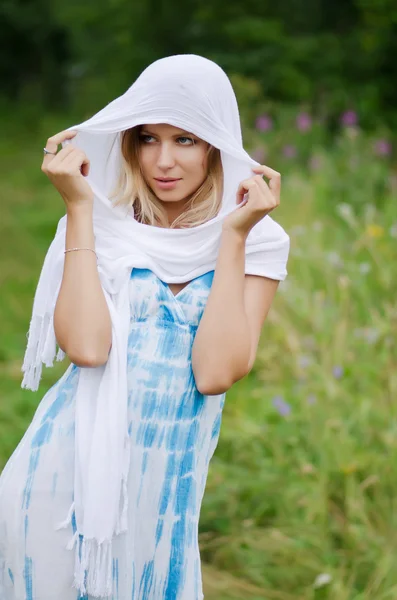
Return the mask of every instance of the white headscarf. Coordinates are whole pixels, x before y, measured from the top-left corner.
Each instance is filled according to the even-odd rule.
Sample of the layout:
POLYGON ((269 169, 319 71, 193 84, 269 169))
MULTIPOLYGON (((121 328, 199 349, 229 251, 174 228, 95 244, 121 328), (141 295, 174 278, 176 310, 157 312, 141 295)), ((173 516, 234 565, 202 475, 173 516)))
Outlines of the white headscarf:
MULTIPOLYGON (((112 321, 112 347, 106 364, 96 368, 81 368, 76 392, 75 473, 74 501, 64 522, 58 528, 68 526, 75 510, 77 530, 68 547, 75 546, 76 562, 74 585, 84 594, 107 596, 112 594, 112 538, 127 529, 127 484, 130 452, 127 417, 127 345, 129 322, 129 277, 133 267, 150 269, 166 283, 186 282, 215 268, 224 219, 236 206, 236 191, 241 180, 254 176, 251 167, 258 164, 243 148, 239 113, 235 95, 227 75, 217 64, 201 56, 185 54, 163 58, 148 66, 126 92, 85 122, 67 128, 79 131, 69 143, 83 149, 90 161, 90 173, 86 178, 95 195, 93 215, 96 252, 98 256, 98 271, 112 321), (121 132, 137 125, 165 123, 184 129, 220 149, 224 178, 222 205, 218 216, 201 225, 184 229, 167 229, 136 222, 132 207, 113 207, 108 197, 115 183, 121 158, 120 146, 121 132), (78 539, 79 534, 84 536, 80 559, 78 539)), ((55 236, 46 255, 35 295, 27 347, 22 370, 24 374, 22 387, 37 391, 41 377, 42 364, 53 366, 54 357, 61 361, 66 354, 56 345, 53 323, 53 314, 62 279, 67 215, 60 219, 55 236)), ((251 231, 246 242, 245 272, 278 280, 285 279, 290 237, 270 216, 265 216, 251 231)))

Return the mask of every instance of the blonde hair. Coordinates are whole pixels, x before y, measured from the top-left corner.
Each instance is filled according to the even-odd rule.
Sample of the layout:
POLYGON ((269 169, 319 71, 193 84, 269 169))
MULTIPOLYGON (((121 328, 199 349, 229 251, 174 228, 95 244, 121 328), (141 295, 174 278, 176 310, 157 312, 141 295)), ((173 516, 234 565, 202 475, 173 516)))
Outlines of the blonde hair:
POLYGON ((221 204, 223 191, 223 173, 220 150, 210 145, 207 151, 207 177, 198 189, 186 201, 186 209, 169 225, 166 211, 147 184, 142 173, 139 158, 139 152, 140 146, 139 133, 140 125, 121 132, 121 168, 115 188, 110 195, 110 199, 115 200, 114 205, 133 205, 135 219, 141 223, 163 227, 178 228, 187 228, 199 225, 218 215, 221 204))

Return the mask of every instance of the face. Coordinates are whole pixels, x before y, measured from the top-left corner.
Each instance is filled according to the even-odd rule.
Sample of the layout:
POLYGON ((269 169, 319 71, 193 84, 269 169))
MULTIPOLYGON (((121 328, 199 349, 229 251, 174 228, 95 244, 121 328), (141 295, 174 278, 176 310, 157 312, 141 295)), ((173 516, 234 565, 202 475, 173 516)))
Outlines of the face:
POLYGON ((168 124, 153 124, 139 126, 139 148, 141 169, 146 182, 160 201, 165 203, 167 210, 175 212, 182 208, 186 200, 201 186, 207 175, 207 165, 206 154, 209 144, 195 135, 168 124), (173 179, 173 182, 165 183, 163 179, 173 179))

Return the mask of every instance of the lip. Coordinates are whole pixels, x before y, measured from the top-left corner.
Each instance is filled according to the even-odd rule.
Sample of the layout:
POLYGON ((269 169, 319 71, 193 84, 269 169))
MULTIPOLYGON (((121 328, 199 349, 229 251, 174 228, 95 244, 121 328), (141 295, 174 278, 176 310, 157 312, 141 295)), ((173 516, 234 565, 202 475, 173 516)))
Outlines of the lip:
POLYGON ((158 187, 161 189, 173 189, 181 179, 171 179, 173 180, 164 181, 160 179, 154 178, 158 187))

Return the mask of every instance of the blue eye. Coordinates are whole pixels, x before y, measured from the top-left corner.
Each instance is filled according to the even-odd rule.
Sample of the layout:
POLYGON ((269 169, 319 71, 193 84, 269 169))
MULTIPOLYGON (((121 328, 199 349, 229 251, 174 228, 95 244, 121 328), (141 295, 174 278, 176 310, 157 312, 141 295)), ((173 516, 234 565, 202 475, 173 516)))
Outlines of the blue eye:
MULTIPOLYGON (((177 138, 178 143, 181 140, 189 140, 187 141, 191 143, 182 143, 179 145, 193 145, 197 142, 195 140, 186 136, 181 136, 177 138)), ((142 134, 138 136, 143 143, 152 143, 148 140, 150 139, 154 139, 154 137, 148 134, 142 134)))
POLYGON ((144 143, 148 143, 147 142, 146 138, 152 138, 152 136, 143 134, 142 133, 139 137, 141 141, 142 140, 144 143))
POLYGON ((194 145, 196 141, 191 138, 184 136, 182 136, 177 139, 179 140, 188 140, 192 143, 190 144, 181 144, 184 145, 194 145))

